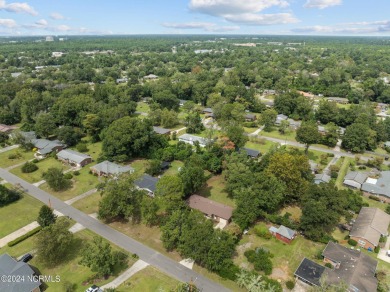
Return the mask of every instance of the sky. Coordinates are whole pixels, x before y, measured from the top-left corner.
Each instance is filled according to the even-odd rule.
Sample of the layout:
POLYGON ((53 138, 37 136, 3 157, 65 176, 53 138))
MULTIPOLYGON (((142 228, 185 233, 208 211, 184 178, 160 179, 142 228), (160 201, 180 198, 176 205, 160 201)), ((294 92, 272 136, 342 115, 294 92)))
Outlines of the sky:
POLYGON ((114 0, 110 1, 96 0, 29 0, 22 2, 7 0, 0 0, 0 36, 17 35, 60 35, 135 34, 205 34, 314 35, 347 35, 390 36, 390 0, 114 0))

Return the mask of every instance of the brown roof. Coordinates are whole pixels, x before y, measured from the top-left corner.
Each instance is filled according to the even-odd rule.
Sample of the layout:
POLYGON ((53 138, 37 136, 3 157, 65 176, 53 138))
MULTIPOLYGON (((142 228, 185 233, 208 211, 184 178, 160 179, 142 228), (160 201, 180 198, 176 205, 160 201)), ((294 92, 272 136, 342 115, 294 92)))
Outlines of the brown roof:
POLYGON ((0 132, 9 132, 15 129, 17 129, 17 127, 15 126, 10 126, 2 124, 0 124, 0 132))
POLYGON ((377 261, 369 256, 359 251, 349 249, 333 242, 329 242, 323 252, 324 257, 333 261, 334 262, 339 263, 339 267, 328 271, 326 281, 330 284, 338 284, 342 282, 346 283, 350 288, 355 289, 352 291, 376 291, 377 289, 378 282, 375 276, 377 261))
POLYGON ((374 245, 378 245, 381 235, 388 235, 388 227, 390 223, 390 215, 381 210, 377 208, 367 207, 362 207, 362 208, 350 232, 350 237, 359 237, 364 239, 368 241, 374 245))
POLYGON ((233 208, 214 201, 208 199, 198 195, 192 195, 188 200, 188 204, 191 208, 196 209, 209 216, 215 215, 226 220, 229 220, 232 216, 233 208))

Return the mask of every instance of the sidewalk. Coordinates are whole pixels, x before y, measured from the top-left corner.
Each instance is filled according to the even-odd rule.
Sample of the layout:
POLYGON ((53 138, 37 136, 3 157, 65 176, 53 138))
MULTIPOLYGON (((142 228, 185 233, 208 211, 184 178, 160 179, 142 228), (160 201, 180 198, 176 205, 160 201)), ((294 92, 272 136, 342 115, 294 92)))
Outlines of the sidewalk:
POLYGON ((90 190, 80 195, 66 201, 65 202, 66 204, 71 205, 77 201, 85 198, 95 193, 96 191, 97 193, 97 189, 96 188, 91 190, 90 190))
POLYGON ((6 236, 0 239, 0 248, 4 247, 5 246, 10 242, 23 235, 39 226, 38 222, 36 221, 33 222, 25 226, 6 236))
POLYGON ((0 149, 0 153, 7 152, 5 151, 9 151, 11 150, 19 147, 19 145, 13 145, 3 148, 0 149))
POLYGON ((138 260, 134 265, 127 270, 111 282, 101 287, 102 290, 109 288, 116 288, 121 285, 121 284, 127 280, 136 273, 141 270, 147 267, 149 264, 141 260, 138 260))

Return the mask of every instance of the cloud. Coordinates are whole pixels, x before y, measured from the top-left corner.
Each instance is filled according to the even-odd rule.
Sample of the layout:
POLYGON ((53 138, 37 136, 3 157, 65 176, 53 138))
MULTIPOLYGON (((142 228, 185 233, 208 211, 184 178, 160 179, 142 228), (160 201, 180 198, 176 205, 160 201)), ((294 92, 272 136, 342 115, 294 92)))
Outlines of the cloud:
POLYGON ((265 25, 278 24, 295 23, 299 21, 290 13, 260 14, 260 12, 268 8, 274 7, 285 8, 289 6, 288 2, 284 0, 206 0, 191 0, 189 6, 190 10, 196 12, 218 17, 221 17, 230 22, 239 23, 249 25, 265 25))
POLYGON ((306 34, 306 33, 315 34, 333 34, 352 35, 356 34, 357 35, 378 34, 388 32, 390 32, 390 21, 379 21, 377 22, 365 22, 355 23, 355 25, 351 25, 341 24, 333 26, 310 26, 292 29, 291 32, 297 33, 301 33, 306 34), (381 25, 375 25, 379 23, 381 25))
POLYGON ((59 13, 55 12, 54 12, 50 14, 50 18, 51 18, 55 20, 61 20, 65 19, 65 17, 59 13))
POLYGON ((48 23, 45 19, 41 19, 37 21, 34 23, 38 26, 45 27, 49 24, 48 23))
POLYGON ((38 15, 38 14, 33 7, 32 7, 27 3, 14 2, 14 3, 7 4, 5 0, 0 0, 0 10, 4 10, 9 12, 18 13, 26 13, 34 16, 38 15))
POLYGON ((342 0, 307 0, 307 1, 304 6, 306 8, 314 8, 323 9, 328 7, 340 5, 342 4, 342 0))
POLYGON ((16 24, 15 20, 11 19, 0 19, 0 25, 1 27, 12 28, 17 27, 17 22, 16 24))
POLYGON ((203 29, 204 31, 213 32, 223 32, 239 30, 241 28, 238 26, 218 26, 217 24, 208 22, 188 22, 186 23, 164 23, 161 25, 168 28, 179 29, 203 29))

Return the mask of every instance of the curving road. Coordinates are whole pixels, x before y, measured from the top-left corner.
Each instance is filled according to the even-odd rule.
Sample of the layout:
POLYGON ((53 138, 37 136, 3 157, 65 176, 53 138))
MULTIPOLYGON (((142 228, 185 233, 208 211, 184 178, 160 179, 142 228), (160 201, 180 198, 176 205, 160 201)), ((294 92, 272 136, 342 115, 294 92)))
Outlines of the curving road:
POLYGON ((113 243, 127 251, 136 254, 144 261, 170 276, 180 281, 185 282, 193 281, 197 287, 206 292, 225 291, 229 291, 228 289, 191 270, 154 250, 93 218, 73 207, 68 205, 59 199, 1 168, 0 169, 0 177, 14 185, 19 184, 32 196, 46 204, 50 203, 52 207, 66 216, 70 217, 77 222, 113 243))

